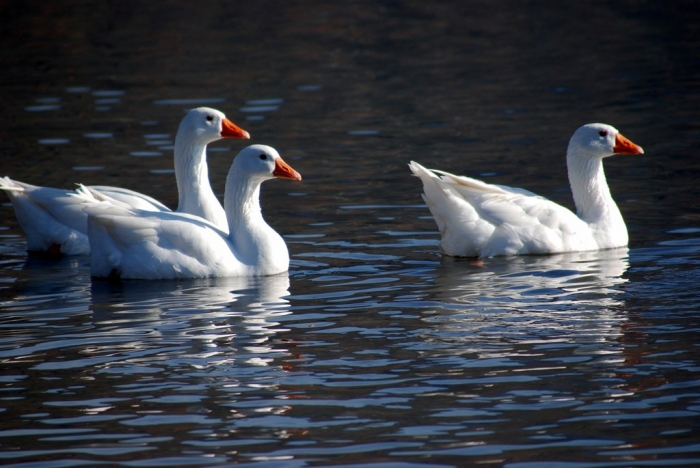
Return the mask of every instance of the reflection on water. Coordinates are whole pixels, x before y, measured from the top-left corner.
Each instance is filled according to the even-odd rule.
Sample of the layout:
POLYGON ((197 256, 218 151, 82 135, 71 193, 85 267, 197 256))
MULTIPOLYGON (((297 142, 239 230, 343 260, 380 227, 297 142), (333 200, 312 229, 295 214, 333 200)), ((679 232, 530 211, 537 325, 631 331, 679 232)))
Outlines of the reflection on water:
MULTIPOLYGON (((648 312, 647 284, 634 276, 646 270, 651 281, 679 243, 684 245, 683 258, 698 261, 697 242, 685 241, 637 252, 628 249, 550 256, 493 259, 483 263, 411 254, 416 248, 394 232, 381 244, 343 243, 316 236, 300 241, 311 255, 303 256, 290 276, 171 282, 89 282, 86 259, 60 260, 53 268, 50 259, 30 258, 18 269, 1 271, 16 279, 2 308, 3 343, 0 348, 3 418, 0 441, 18 448, 0 453, 0 459, 48 459, 67 465, 72 454, 85 461, 114 461, 123 457, 146 464, 274 463, 293 460, 293 466, 350 456, 365 461, 419 460, 463 467, 465 459, 485 464, 508 460, 507 466, 538 466, 534 460, 604 460, 621 457, 628 461, 644 460, 649 450, 638 444, 652 431, 675 448, 653 459, 658 467, 686 457, 688 466, 698 462, 693 448, 700 395, 694 373, 698 358, 684 341, 693 336, 692 328, 659 326, 657 316, 648 312), (42 285, 31 278, 41 271, 46 283, 42 285), (58 285, 70 270, 72 283, 58 285), (373 253, 372 245, 382 245, 383 255, 373 253)), ((676 271, 666 269, 680 288, 684 263, 676 271)), ((672 303, 673 297, 661 294, 655 303, 672 303)))
MULTIPOLYGON (((24 374, 5 375, 4 383, 25 385, 28 392, 21 398, 24 417, 36 422, 36 428, 22 432, 0 430, 0 437, 42 437, 46 444, 42 450, 13 453, 19 457, 60 454, 50 446, 64 444, 105 443, 112 439, 125 444, 124 448, 73 449, 90 455, 126 454, 142 450, 142 444, 169 441, 171 437, 142 437, 127 428, 132 427, 212 423, 221 419, 208 417, 205 408, 196 409, 213 392, 234 393, 240 381, 260 373, 258 369, 274 365, 275 358, 287 351, 275 347, 273 339, 280 327, 279 318, 290 313, 288 300, 289 276, 281 275, 255 279, 234 279, 180 282, 125 283, 93 282, 90 289, 81 293, 91 297, 91 306, 36 311, 18 319, 22 311, 48 296, 34 291, 32 304, 22 295, 3 307, 5 329, 35 333, 15 343, 5 340, 0 356, 7 368, 23 368, 24 374), (124 433, 114 432, 116 421, 123 426, 124 433), (101 426, 106 432, 95 433, 101 426), (89 424, 93 429, 80 429, 89 424)), ((13 393, 12 385, 6 391, 13 393)))
POLYGON ((35 339, 42 339, 42 344, 34 348, 14 347, 1 354, 5 358, 19 356, 28 359, 37 352, 42 353, 49 349, 61 349, 60 359, 54 360, 44 356, 34 370, 49 370, 90 368, 98 364, 103 371, 113 365, 146 361, 170 346, 184 345, 183 351, 196 343, 212 359, 218 354, 217 347, 224 347, 227 353, 231 351, 232 343, 255 347, 257 353, 262 352, 279 324, 276 319, 290 313, 288 302, 284 297, 289 294, 289 279, 287 275, 252 279, 238 278, 179 283, 167 282, 133 282, 115 283, 94 281, 87 289, 61 287, 61 298, 50 290, 58 288, 49 284, 44 288, 20 289, 21 293, 2 305, 6 313, 5 319, 12 322, 22 316, 28 323, 19 328, 37 326, 35 339), (40 307, 44 303, 62 302, 63 306, 50 309, 44 308, 25 314, 24 309, 40 307), (54 332, 47 334, 40 324, 49 319, 56 324, 54 332), (81 335, 70 346, 77 320, 81 320, 81 335), (65 334, 57 331, 63 328, 69 331, 65 334))
POLYGON ((552 308, 565 308, 573 304, 580 308, 600 307, 612 307, 620 304, 617 296, 623 292, 618 287, 627 281, 623 275, 629 267, 628 248, 542 256, 523 256, 514 258, 490 260, 486 263, 443 257, 442 266, 437 272, 436 287, 447 302, 453 300, 472 308, 480 306, 496 308, 503 307, 525 309, 535 308, 539 305, 551 312, 552 308))
POLYGON ((494 340, 582 345, 586 343, 614 343, 626 321, 623 284, 627 281, 623 275, 629 266, 627 248, 605 251, 564 254, 548 256, 527 256, 509 259, 497 259, 486 263, 470 261, 456 261, 452 258, 445 257, 437 271, 433 291, 438 306, 428 320, 439 326, 438 333, 450 333, 455 345, 467 342, 472 349, 484 340, 487 346, 493 346, 494 340))
MULTIPOLYGON (((257 278, 231 278, 196 281, 177 284, 170 282, 126 282, 117 284, 95 281, 92 285, 92 313, 95 336, 107 336, 118 343, 116 348, 102 347, 88 360, 99 359, 103 364, 102 372, 113 367, 153 364, 153 355, 182 345, 182 357, 165 360, 160 365, 182 365, 186 363, 203 371, 223 365, 228 359, 233 347, 238 352, 236 358, 245 361, 249 359, 260 365, 269 359, 260 356, 275 352, 269 342, 276 332, 278 317, 291 313, 285 296, 289 294, 289 277, 285 275, 257 278), (244 350, 253 351, 253 357, 245 358, 244 350), (127 345, 119 344, 118 336, 123 337, 127 345), (128 353, 117 352, 124 346, 128 347, 128 353), (105 353, 109 358, 100 358, 105 353)), ((82 358, 75 362, 42 363, 49 368, 83 367, 82 358)))

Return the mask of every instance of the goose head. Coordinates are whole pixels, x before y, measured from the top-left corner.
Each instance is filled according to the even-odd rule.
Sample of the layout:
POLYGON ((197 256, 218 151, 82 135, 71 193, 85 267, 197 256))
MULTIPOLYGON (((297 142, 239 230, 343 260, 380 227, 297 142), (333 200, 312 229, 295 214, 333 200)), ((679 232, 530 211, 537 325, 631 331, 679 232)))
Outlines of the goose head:
POLYGON ((236 157, 233 163, 231 172, 236 174, 240 177, 259 180, 260 182, 274 178, 278 178, 296 180, 301 180, 301 175, 284 161, 275 149, 269 146, 256 144, 244 148, 236 157))
POLYGON ((619 133, 617 129, 609 125, 600 123, 591 123, 578 128, 570 139, 568 152, 599 160, 613 155, 622 154, 644 154, 643 149, 619 133))
POLYGON ((190 110, 182 120, 178 131, 178 135, 184 135, 193 138, 206 145, 222 138, 229 138, 250 139, 249 133, 242 129, 226 118, 223 113, 215 109, 205 107, 201 107, 190 110))

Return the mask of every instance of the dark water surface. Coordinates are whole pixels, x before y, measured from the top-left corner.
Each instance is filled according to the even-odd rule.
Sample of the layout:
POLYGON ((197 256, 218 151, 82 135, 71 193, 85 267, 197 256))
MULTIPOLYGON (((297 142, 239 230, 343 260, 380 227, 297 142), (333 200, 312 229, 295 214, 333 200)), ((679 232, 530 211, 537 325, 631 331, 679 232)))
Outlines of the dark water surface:
MULTIPOLYGON (((122 466, 219 466, 282 467, 371 465, 380 467, 477 466, 543 468, 700 466, 700 216, 698 198, 700 131, 700 9, 691 1, 511 2, 209 2, 3 2, 1 39, 0 174, 38 185, 71 188, 75 182, 124 186, 145 192, 174 207, 177 197, 171 163, 174 134, 185 109, 205 105, 217 108, 252 134, 252 142, 270 144, 305 178, 302 182, 270 181, 263 186, 263 211, 270 224, 286 237, 292 259, 289 274, 271 278, 112 283, 90 280, 88 257, 50 259, 26 255, 23 235, 6 200, 0 214, 0 464, 25 467, 122 466), (440 257, 438 231, 420 197, 421 183, 407 170, 408 161, 531 190, 572 207, 563 158, 568 138, 581 123, 608 122, 645 149, 645 155, 606 160, 607 179, 630 228, 630 249, 593 253, 467 261, 440 257)), ((248 143, 235 140, 212 144, 209 158, 213 187, 220 193, 233 156, 248 143)))

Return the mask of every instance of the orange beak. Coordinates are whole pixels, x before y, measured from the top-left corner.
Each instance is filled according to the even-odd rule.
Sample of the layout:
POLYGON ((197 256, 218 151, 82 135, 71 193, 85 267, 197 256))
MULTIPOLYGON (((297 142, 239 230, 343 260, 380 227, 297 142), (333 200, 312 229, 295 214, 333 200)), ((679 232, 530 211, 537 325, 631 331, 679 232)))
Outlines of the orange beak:
POLYGON ((272 175, 278 178, 296 180, 301 180, 302 178, 300 174, 280 158, 277 158, 275 164, 275 168, 272 175))
POLYGON ((222 138, 231 138, 246 139, 250 139, 250 136, 248 132, 242 129, 226 118, 222 119, 222 129, 221 134, 222 138))
POLYGON ((614 154, 643 154, 644 152, 642 148, 631 141, 619 133, 618 132, 615 139, 614 154))

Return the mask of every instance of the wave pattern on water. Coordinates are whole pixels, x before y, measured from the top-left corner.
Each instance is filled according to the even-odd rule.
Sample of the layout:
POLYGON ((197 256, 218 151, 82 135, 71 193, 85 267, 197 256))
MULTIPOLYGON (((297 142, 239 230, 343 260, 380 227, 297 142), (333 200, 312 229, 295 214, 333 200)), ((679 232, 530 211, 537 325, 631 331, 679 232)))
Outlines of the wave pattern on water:
POLYGON ((464 457, 478 461, 499 455, 512 466, 528 466, 527 455, 583 451, 591 462, 612 457, 642 457, 650 451, 658 454, 657 464, 693 464, 700 382, 692 377, 699 364, 688 352, 665 344, 692 336, 694 327, 652 326, 658 314, 633 304, 651 293, 635 276, 637 270, 660 274, 652 265, 669 263, 667 247, 651 249, 492 260, 481 262, 410 258, 406 244, 387 242, 382 256, 367 256, 367 245, 343 244, 347 256, 322 251, 328 240, 302 242, 318 263, 298 265, 289 275, 258 279, 163 282, 93 282, 91 288, 72 292, 74 305, 44 307, 59 300, 55 295, 18 296, 3 305, 5 341, 0 356, 6 369, 16 370, 3 376, 4 416, 24 419, 24 430, 0 430, 0 442, 40 439, 43 449, 6 451, 2 458, 64 460, 67 454, 95 461, 156 452, 176 464, 223 463, 233 455, 206 458, 208 453, 235 449, 238 462, 327 459, 358 454, 389 460, 420 459, 456 463, 464 457), (649 429, 677 441, 672 450, 633 449, 636 440, 644 440, 649 429), (27 320, 9 319, 22 311, 27 320))

